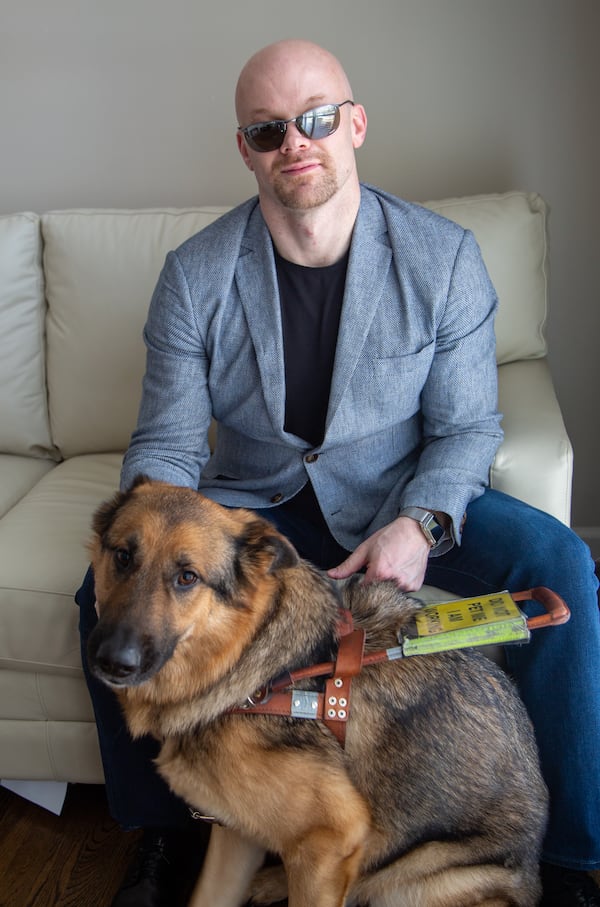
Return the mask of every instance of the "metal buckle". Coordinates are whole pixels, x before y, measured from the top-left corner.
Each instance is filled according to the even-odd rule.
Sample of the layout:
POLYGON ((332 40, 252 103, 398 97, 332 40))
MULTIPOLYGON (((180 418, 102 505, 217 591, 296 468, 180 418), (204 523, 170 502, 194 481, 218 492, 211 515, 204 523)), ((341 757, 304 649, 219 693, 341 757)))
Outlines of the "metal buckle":
POLYGON ((272 698, 272 689, 268 686, 266 686, 247 697, 246 701, 239 708, 247 709, 266 703, 272 698))
POLYGON ((192 807, 188 807, 189 814, 193 820, 202 821, 209 824, 221 824, 217 818, 213 816, 203 814, 201 811, 197 810, 192 807))
POLYGON ((296 690, 292 690, 291 695, 292 699, 291 704, 291 716, 296 718, 313 719, 318 719, 318 693, 314 692, 296 690))

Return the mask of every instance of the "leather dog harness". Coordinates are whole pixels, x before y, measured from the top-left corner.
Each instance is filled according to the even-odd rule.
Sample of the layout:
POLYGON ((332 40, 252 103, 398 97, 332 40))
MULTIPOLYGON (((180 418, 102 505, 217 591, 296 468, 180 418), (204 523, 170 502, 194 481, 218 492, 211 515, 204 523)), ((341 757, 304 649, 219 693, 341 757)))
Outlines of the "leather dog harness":
MULTIPOLYGON (((352 678, 360 672, 363 666, 383 661, 392 661, 405 656, 402 645, 364 655, 365 630, 355 628, 352 616, 349 610, 340 607, 338 623, 339 648, 336 660, 285 673, 268 684, 250 697, 244 705, 230 710, 235 713, 275 715, 320 720, 333 732, 343 748, 345 742, 346 726, 350 711, 352 678), (293 684, 308 677, 326 676, 325 693, 293 689, 293 684)), ((569 620, 570 611, 560 596, 545 587, 536 587, 532 589, 510 595, 514 601, 536 601, 544 606, 546 613, 527 619, 527 626, 532 629, 545 626, 561 624, 569 620)))
MULTIPOLYGON (((350 611, 341 608, 338 626, 339 642, 337 657, 334 662, 323 663, 283 674, 251 696, 243 706, 232 709, 233 713, 274 715, 319 720, 329 728, 343 747, 345 742, 346 725, 350 711, 352 678, 360 672, 364 664, 365 630, 355 628, 350 611), (323 693, 293 689, 293 684, 302 679, 329 675, 323 693)), ((381 657, 368 656, 368 661, 389 659, 388 653, 375 653, 381 657)))
MULTIPOLYGON (((336 661, 323 663, 284 673, 249 697, 244 705, 230 709, 230 714, 258 714, 321 720, 332 732, 342 747, 345 743, 346 725, 349 716, 352 678, 357 675, 365 664, 400 657, 400 652, 394 656, 395 648, 364 656, 365 630, 356 628, 349 610, 340 608, 338 624, 339 643, 336 661), (301 680, 319 676, 327 676, 324 693, 293 689, 293 684, 301 680)), ((205 814, 192 807, 188 807, 192 818, 206 822, 221 824, 218 818, 205 814)))
MULTIPOLYGON (((282 674, 248 698, 244 705, 230 709, 233 714, 258 714, 319 720, 333 733, 343 748, 345 742, 346 726, 350 712, 352 679, 367 665, 385 661, 392 661, 404 657, 403 644, 364 655, 365 631, 355 627, 350 610, 340 608, 338 623, 339 646, 336 660, 303 668, 282 674), (324 693, 294 689, 294 684, 305 679, 318 676, 327 677, 324 693)), ((544 587, 537 587, 524 592, 511 594, 515 601, 536 600, 543 604, 548 613, 527 619, 527 624, 532 628, 567 622, 570 615, 569 609, 559 596, 544 587)), ((189 806, 193 818, 210 822, 220 822, 214 817, 205 815, 189 806)))

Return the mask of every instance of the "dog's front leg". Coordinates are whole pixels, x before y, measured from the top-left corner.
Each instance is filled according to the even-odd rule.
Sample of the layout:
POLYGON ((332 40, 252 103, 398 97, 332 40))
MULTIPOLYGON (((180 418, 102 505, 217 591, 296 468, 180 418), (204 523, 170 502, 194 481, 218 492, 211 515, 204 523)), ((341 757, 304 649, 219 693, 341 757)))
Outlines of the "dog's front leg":
POLYGON ((301 842, 295 853, 283 856, 288 878, 288 907, 344 907, 348 893, 358 874, 363 854, 362 842, 344 849, 345 840, 332 834, 330 828, 313 832, 301 842))
POLYGON ((263 848, 229 828, 214 824, 211 833, 208 848, 203 868, 190 900, 189 907, 239 907, 246 901, 251 880, 263 861, 265 852, 263 848))

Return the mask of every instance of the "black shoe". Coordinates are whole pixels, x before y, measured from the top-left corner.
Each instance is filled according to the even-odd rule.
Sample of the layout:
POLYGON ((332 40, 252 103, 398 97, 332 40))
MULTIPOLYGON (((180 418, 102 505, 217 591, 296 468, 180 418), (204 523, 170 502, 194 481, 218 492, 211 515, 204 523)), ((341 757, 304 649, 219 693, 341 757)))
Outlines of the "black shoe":
POLYGON ((588 873, 568 869, 545 863, 540 866, 543 891, 540 907, 600 907, 600 889, 588 873))
POLYGON ((176 907, 186 905, 201 868, 208 840, 208 830, 205 825, 188 832, 154 829, 145 831, 135 857, 128 869, 121 887, 113 899, 111 907, 176 907))

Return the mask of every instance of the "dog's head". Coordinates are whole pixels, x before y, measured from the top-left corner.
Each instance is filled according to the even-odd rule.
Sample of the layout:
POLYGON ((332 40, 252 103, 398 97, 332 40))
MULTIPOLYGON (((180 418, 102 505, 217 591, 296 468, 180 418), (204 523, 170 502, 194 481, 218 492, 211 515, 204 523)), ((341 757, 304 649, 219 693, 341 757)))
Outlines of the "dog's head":
POLYGON ((98 623, 89 640, 88 655, 91 670, 101 681, 118 688, 130 688, 144 683, 162 669, 170 671, 170 687, 202 656, 202 664, 197 665, 207 684, 212 680, 206 666, 218 673, 235 663, 248 638, 252 635, 270 607, 279 572, 298 564, 298 556, 291 544, 266 521, 245 510, 228 510, 190 489, 173 486, 141 477, 128 492, 120 493, 99 508, 93 519, 93 537, 89 545, 95 579, 98 623), (185 659, 178 660, 175 654, 188 645, 185 659))

